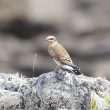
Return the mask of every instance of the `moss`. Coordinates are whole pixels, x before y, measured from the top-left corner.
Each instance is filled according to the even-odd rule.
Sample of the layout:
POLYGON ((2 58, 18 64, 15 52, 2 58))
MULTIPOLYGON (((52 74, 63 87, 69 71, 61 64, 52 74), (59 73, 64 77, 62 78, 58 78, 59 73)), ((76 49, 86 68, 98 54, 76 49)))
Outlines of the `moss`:
MULTIPOLYGON (((93 93, 92 96, 92 110, 103 110, 102 107, 98 107, 97 105, 97 101, 93 93)), ((110 105, 110 97, 108 95, 104 97, 105 102, 110 105)))
POLYGON ((92 110, 95 110, 96 108, 96 99, 95 101, 94 97, 92 97, 92 110))
POLYGON ((110 97, 109 96, 105 96, 104 98, 106 102, 106 103, 110 105, 110 97))
POLYGON ((97 103, 97 99, 96 101, 94 94, 92 97, 92 110, 104 110, 102 108, 98 107, 97 103))

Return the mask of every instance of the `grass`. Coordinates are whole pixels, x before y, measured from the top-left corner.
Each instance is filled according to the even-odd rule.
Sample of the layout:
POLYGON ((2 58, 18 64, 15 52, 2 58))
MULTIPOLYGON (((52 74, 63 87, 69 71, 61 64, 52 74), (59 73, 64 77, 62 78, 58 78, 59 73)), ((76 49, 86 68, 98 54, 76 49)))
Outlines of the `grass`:
POLYGON ((35 67, 36 63, 37 53, 35 53, 34 58, 33 69, 33 77, 34 75, 35 67))

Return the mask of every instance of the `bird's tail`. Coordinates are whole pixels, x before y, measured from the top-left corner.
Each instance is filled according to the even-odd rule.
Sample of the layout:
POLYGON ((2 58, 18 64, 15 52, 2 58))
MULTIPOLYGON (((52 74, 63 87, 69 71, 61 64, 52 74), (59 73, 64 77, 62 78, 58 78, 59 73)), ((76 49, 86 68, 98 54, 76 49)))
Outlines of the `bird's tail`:
POLYGON ((77 75, 81 75, 83 73, 81 73, 79 68, 77 66, 73 65, 64 65, 63 68, 64 68, 71 71, 72 72, 77 75))

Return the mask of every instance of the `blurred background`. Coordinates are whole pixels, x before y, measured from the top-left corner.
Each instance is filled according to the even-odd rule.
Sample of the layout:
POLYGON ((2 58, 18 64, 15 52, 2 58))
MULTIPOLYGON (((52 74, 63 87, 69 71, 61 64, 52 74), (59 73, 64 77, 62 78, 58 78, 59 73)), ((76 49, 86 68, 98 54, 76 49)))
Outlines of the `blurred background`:
POLYGON ((110 8, 109 3, 110 5, 110 0, 0 0, 0 72, 7 73, 14 73, 18 72, 28 77, 37 76, 45 72, 51 71, 55 68, 55 64, 48 54, 47 49, 48 45, 45 39, 47 35, 55 35, 59 41, 68 51, 76 65, 80 68, 84 75, 97 77, 98 76, 105 77, 110 80, 110 8), (36 52, 37 54, 35 67, 35 71, 33 75, 33 70, 34 56, 36 52))

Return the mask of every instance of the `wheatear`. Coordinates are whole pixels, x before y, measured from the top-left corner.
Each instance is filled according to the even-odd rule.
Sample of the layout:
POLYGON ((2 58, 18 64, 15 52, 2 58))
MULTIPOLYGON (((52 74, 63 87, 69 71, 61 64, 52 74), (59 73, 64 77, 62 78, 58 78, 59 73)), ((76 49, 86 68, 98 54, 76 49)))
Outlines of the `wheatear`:
POLYGON ((57 65, 57 67, 66 69, 71 71, 78 75, 79 74, 81 74, 78 67, 74 65, 74 64, 71 59, 71 58, 67 52, 63 47, 61 44, 59 44, 55 36, 47 36, 46 40, 47 40, 49 44, 48 49, 48 51, 50 55, 53 59, 57 65))

